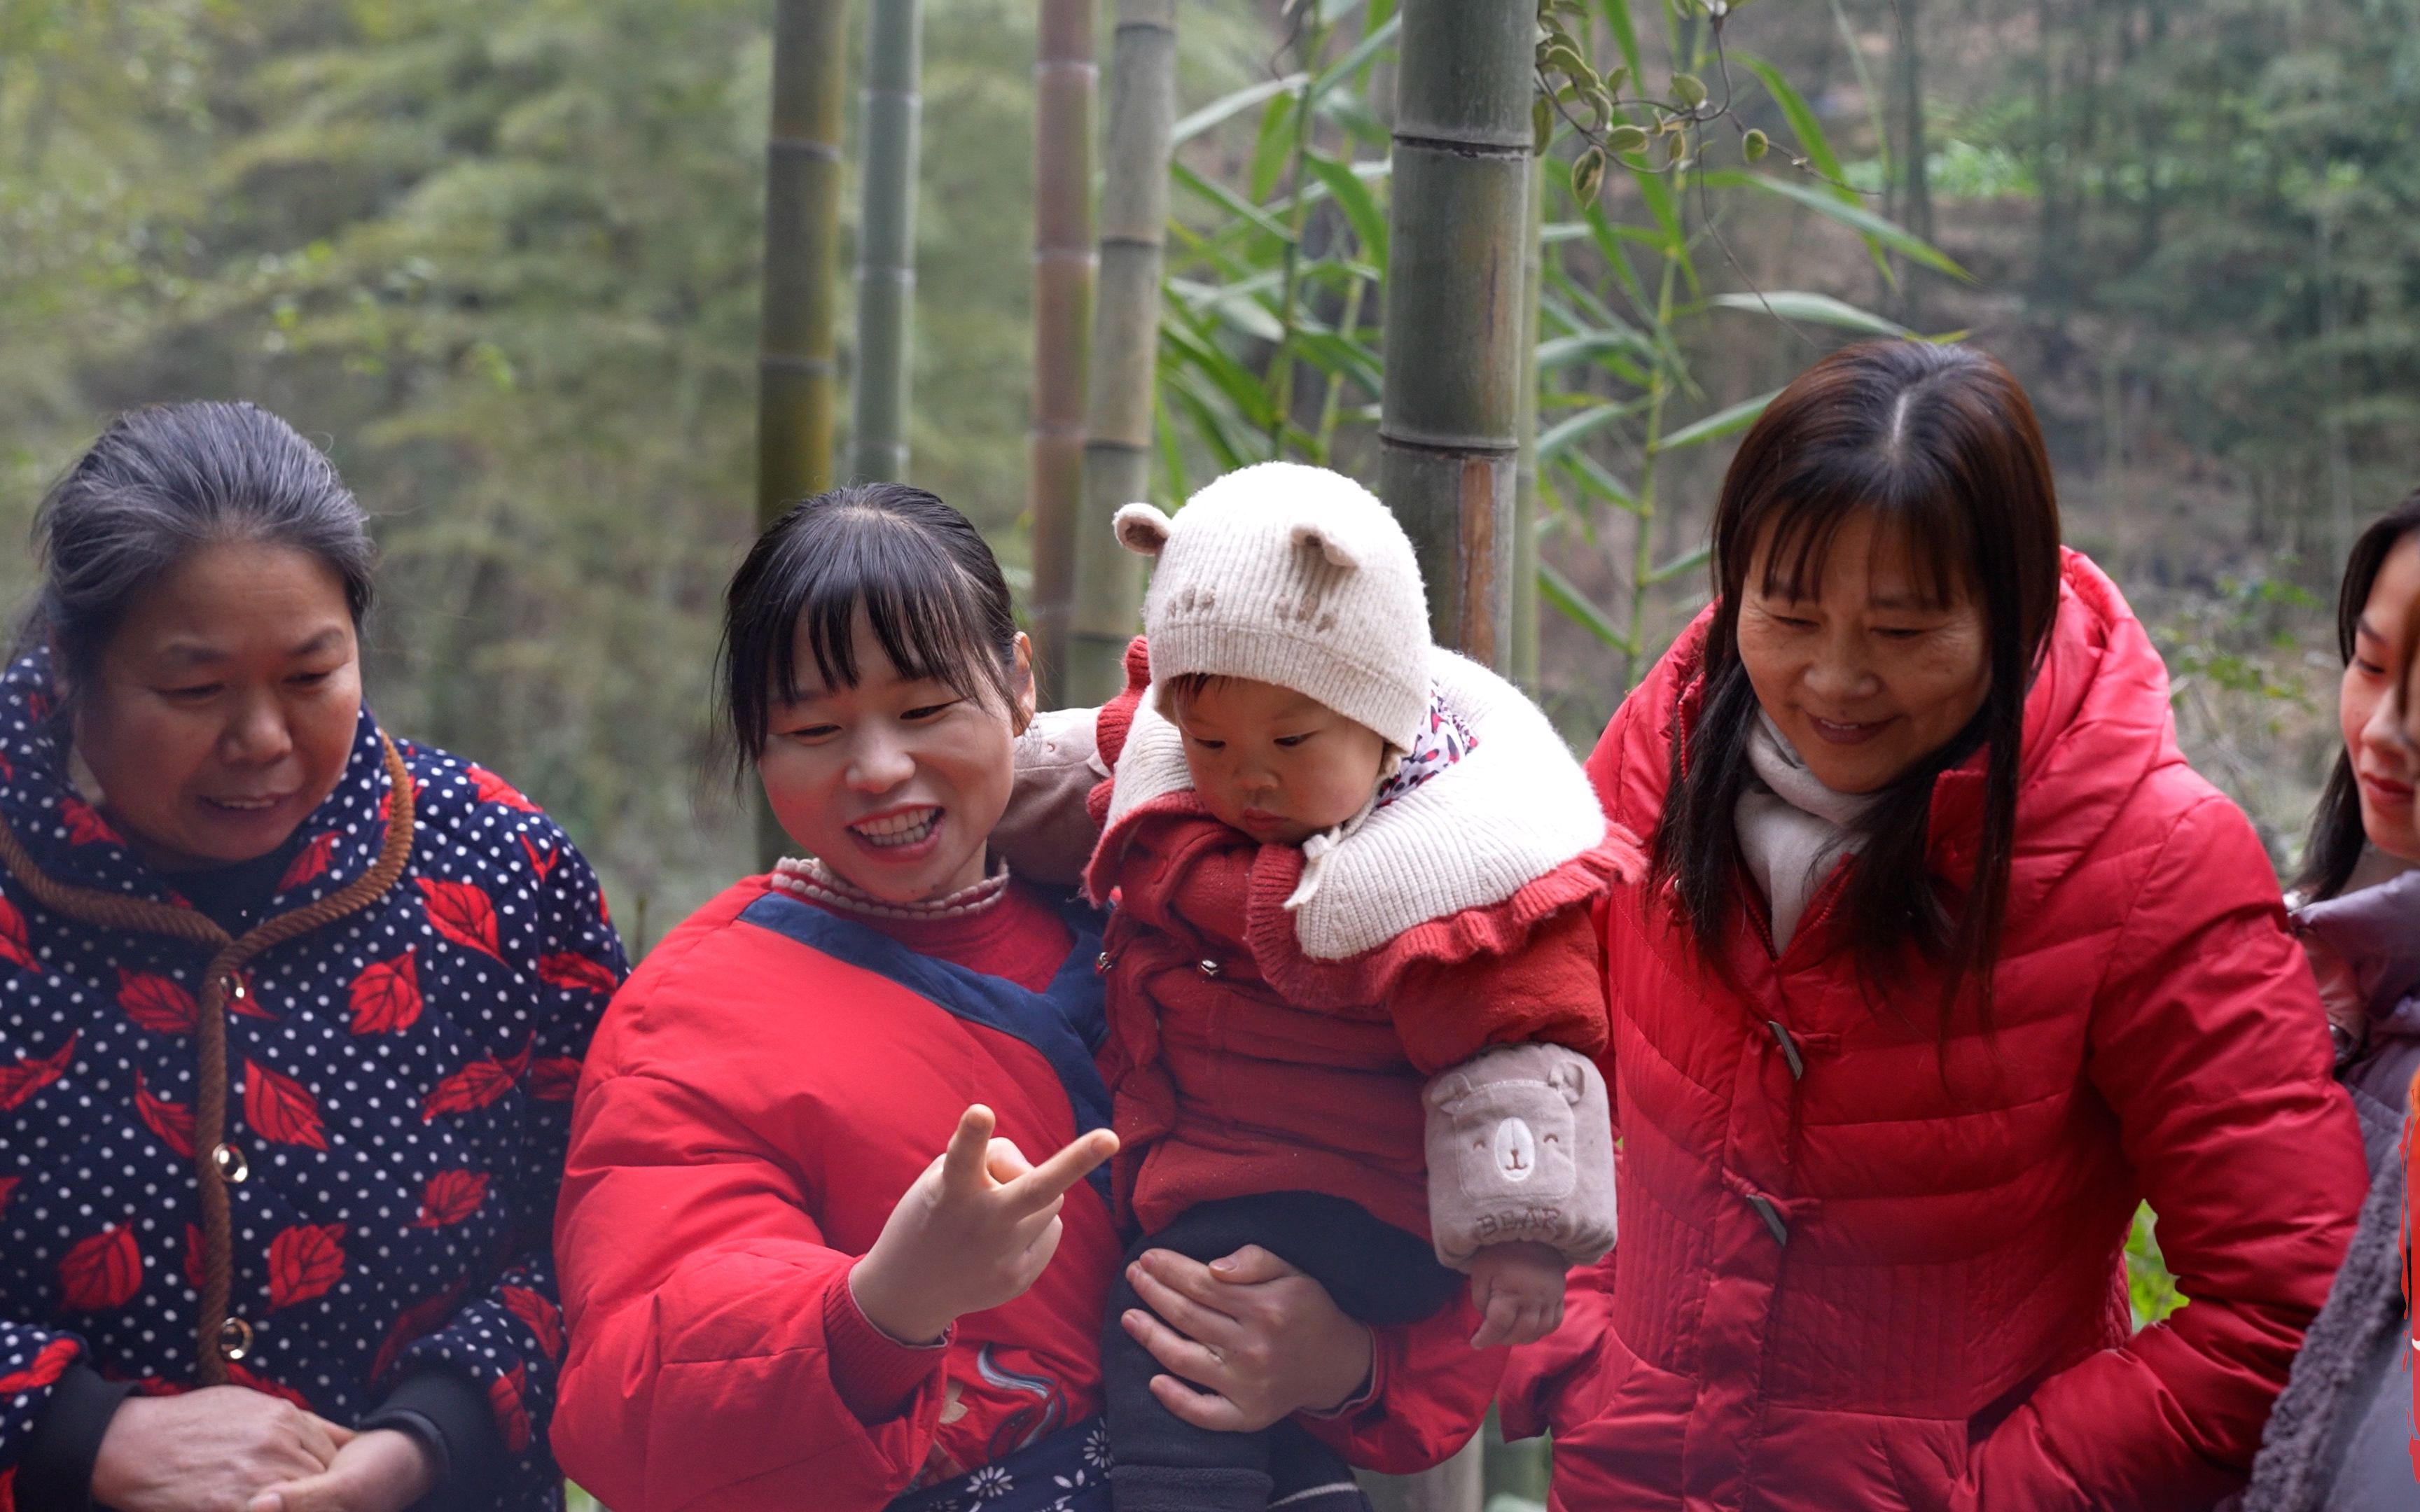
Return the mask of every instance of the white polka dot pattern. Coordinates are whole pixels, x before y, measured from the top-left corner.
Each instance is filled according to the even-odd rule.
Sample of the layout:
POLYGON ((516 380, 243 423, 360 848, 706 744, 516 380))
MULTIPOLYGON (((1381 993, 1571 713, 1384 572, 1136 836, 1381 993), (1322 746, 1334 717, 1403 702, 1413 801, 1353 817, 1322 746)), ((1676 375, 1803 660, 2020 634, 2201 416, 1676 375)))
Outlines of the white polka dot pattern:
MULTIPOLYGON (((235 1314, 254 1335, 232 1378, 347 1423, 366 1415, 404 1376, 430 1368, 460 1372, 487 1393, 512 1463, 500 1506, 557 1506, 561 1492, 544 1436, 563 1340, 549 1240, 580 1057, 627 964, 593 872, 552 821, 494 774, 432 748, 397 742, 417 788, 411 863, 389 893, 359 912, 261 954, 245 972, 246 995, 228 1016, 228 1137, 245 1174, 231 1186, 235 1314)), ((52 1382, 78 1357, 145 1392, 174 1393, 194 1383, 200 1211, 192 1158, 195 1001, 207 948, 90 927, 47 913, 0 872, 0 1506, 52 1382)), ((64 780, 39 656, 0 677, 0 810, 40 868, 60 882, 181 903, 64 780)), ((306 837, 267 913, 306 906, 369 869, 383 838, 388 779, 366 710, 344 780, 302 827, 306 837)))

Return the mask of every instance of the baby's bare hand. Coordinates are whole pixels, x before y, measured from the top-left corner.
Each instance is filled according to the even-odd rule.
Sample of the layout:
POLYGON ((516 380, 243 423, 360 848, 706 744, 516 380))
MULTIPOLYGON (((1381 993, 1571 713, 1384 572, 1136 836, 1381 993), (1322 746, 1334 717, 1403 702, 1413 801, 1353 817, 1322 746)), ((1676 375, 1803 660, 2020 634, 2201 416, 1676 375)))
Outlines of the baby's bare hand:
POLYGON ((1559 1251, 1541 1243, 1525 1242, 1486 1246, 1474 1257, 1470 1269, 1473 1303, 1482 1315, 1482 1323, 1470 1341, 1474 1349, 1533 1343, 1552 1333, 1562 1318, 1566 1263, 1559 1251))

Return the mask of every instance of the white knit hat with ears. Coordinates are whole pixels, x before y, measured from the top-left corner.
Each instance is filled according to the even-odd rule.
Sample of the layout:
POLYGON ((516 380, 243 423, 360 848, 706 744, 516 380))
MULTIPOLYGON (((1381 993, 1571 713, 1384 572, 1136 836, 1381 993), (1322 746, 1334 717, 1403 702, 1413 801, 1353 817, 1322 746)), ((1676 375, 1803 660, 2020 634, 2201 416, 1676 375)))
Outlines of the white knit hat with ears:
POLYGON ((1156 559, 1143 611, 1153 680, 1160 689, 1178 677, 1198 673, 1248 678, 1293 689, 1373 731, 1399 751, 1411 748, 1431 699, 1429 621, 1425 595, 1411 542, 1387 508, 1362 486, 1334 471, 1299 464, 1269 461, 1227 474, 1197 492, 1173 519, 1148 503, 1127 504, 1115 514, 1116 537, 1129 549, 1156 559))

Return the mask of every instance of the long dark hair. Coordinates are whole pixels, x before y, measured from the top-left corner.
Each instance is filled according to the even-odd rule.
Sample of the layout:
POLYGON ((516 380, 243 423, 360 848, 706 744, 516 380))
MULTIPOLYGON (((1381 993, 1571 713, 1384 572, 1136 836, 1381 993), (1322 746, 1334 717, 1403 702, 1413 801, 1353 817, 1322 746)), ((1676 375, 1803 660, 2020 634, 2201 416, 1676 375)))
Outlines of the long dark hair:
POLYGON ((201 401, 140 409, 119 415, 49 490, 35 515, 34 531, 43 580, 23 640, 46 640, 72 688, 92 681, 108 643, 142 593, 197 548, 232 542, 253 542, 297 549, 322 563, 339 579, 357 630, 372 602, 376 553, 365 514, 326 456, 278 416, 248 403, 201 401))
POLYGON ((2017 381, 1997 360, 1968 347, 1871 341, 1823 359, 1782 391, 1745 439, 1725 477, 1712 533, 1716 609, 1703 646, 1701 707, 1684 740, 1675 739, 1671 787, 1652 841, 1654 883, 1671 887, 1690 931, 1710 961, 1719 962, 1740 863, 1733 813, 1750 773, 1747 743, 1760 710, 1737 645, 1738 612, 1750 565, 1762 547, 1764 593, 1812 592, 1841 525, 1863 511, 1908 543, 1925 593, 1941 605, 1975 594, 1986 620, 1990 685, 1982 705, 1962 733, 1877 795, 1841 905, 1860 970, 1871 983, 1909 947, 1951 966, 1939 1028, 1946 1042, 1959 981, 1978 977, 1981 1023, 1987 1029, 2014 848, 2020 748, 2026 692, 2055 615, 2060 579, 2059 523, 2053 477, 2031 406, 2017 381), (1927 866, 1928 818, 1934 779, 1981 747, 1988 751, 1982 831, 1972 887, 1953 915, 1927 866))
MULTIPOLYGON (((2314 816, 2295 889, 2312 900, 2331 898, 2342 891, 2359 862, 2366 840, 2350 750, 2340 750, 2314 816)), ((2341 664, 2350 665, 2354 650, 2358 625, 2386 559, 2404 537, 2420 530, 2420 490, 2416 490, 2371 524, 2356 541, 2350 554, 2336 604, 2336 636, 2341 664)))
POLYGON ((876 641, 903 678, 938 680, 967 698, 1012 709, 1017 705, 1012 682, 1017 631, 1009 591, 995 556, 972 523, 933 493, 898 483, 871 483, 838 487, 796 504, 760 535, 729 583, 719 658, 722 733, 735 778, 742 779, 768 742, 776 704, 796 695, 799 634, 826 687, 855 687, 860 677, 852 625, 862 610, 876 641))

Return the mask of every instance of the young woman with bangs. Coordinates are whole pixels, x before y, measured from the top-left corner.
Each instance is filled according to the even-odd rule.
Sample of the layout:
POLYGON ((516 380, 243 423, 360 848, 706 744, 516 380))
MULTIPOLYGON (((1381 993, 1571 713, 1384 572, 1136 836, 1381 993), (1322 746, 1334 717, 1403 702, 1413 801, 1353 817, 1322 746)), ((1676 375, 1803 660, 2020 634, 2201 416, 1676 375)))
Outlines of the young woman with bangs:
MULTIPOLYGON (((570 1337, 554 1433, 567 1473, 618 1512, 690 1507, 1107 1512, 1099 1329, 1123 1248, 1105 1196, 1109 1097, 1093 1057, 1104 1036, 1098 916, 1008 873, 992 842, 1010 793, 1013 751, 1034 713, 1029 652, 996 561, 968 520, 928 492, 886 483, 844 488, 800 503, 756 542, 728 589, 721 677, 727 734, 784 829, 809 857, 736 883, 658 945, 605 1015, 578 1099, 556 1236, 570 1337)), ((1210 1264, 1153 1251, 1127 1273, 1160 1319, 1137 1335, 1221 1427, 1263 1429, 1300 1412, 1316 1420, 1287 1433, 1280 1489, 1302 1504, 1352 1485, 1328 1439, 1361 1461, 1408 1471, 1443 1458, 1480 1418, 1492 1379, 1450 1328, 1371 1330, 1344 1316, 1314 1282, 1254 1246, 1210 1264)))
POLYGON ((2345 1245, 2363 1183, 2359 1136, 2331 1072, 2324 1018, 2250 825, 2180 757, 2160 659, 2115 586, 2083 556, 2062 548, 2051 472, 2028 401, 2000 363, 1968 347, 1874 342, 1834 353, 1788 387, 1747 436, 1725 480, 1713 532, 1715 599, 1617 713, 1589 765, 1612 819, 1652 839, 1652 873, 1606 910, 1613 1083, 1623 1154, 1617 1252, 1574 1283, 1564 1329, 1517 1354, 1503 1403, 1508 1432, 1555 1431, 1556 1504, 1564 1509, 2208 1506, 2242 1482, 2267 1413, 2345 1245), (2148 1199, 2189 1306, 2140 1333, 2131 1329, 2122 1251, 2136 1203, 2148 1199))

